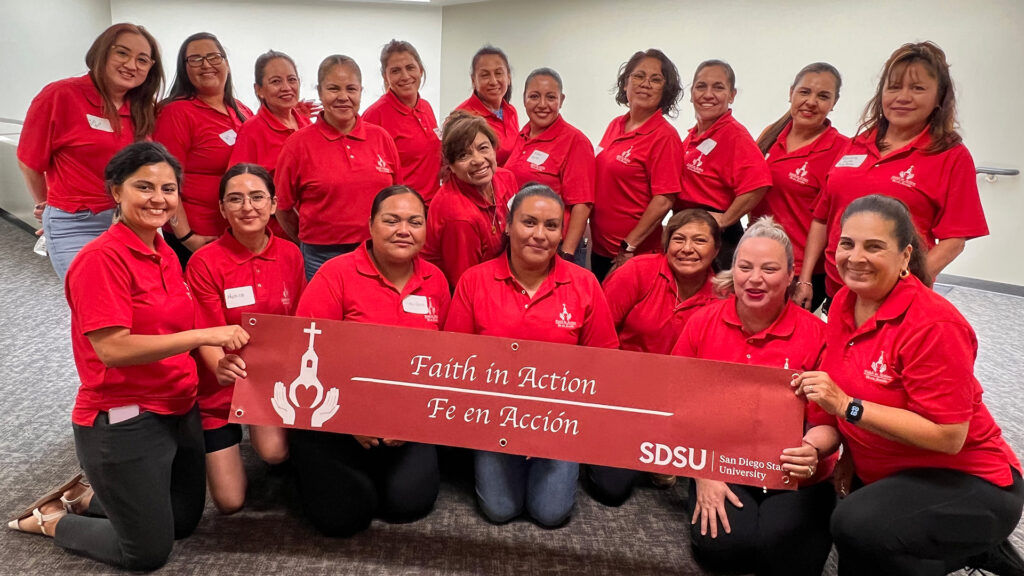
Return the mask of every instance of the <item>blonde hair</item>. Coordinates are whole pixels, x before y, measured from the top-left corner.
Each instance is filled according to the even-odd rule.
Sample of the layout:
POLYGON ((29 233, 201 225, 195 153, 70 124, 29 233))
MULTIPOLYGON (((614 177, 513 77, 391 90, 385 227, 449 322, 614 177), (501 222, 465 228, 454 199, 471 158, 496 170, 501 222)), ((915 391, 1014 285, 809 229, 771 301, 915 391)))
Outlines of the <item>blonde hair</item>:
MULTIPOLYGON (((740 248, 746 240, 753 238, 767 238, 778 242, 783 248, 785 252, 788 272, 792 272, 794 268, 794 256, 792 244, 783 227, 770 216, 763 216, 748 227, 739 241, 733 254, 733 258, 730 268, 718 273, 712 282, 716 293, 724 297, 735 292, 733 271, 740 248)), ((792 283, 787 290, 787 299, 791 294, 793 288, 792 283)))

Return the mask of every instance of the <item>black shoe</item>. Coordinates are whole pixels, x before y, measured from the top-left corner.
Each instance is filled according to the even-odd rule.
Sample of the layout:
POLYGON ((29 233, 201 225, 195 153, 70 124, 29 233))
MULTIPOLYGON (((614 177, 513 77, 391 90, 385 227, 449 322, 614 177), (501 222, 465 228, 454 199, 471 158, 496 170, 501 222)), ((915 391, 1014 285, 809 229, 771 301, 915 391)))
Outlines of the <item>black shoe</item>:
POLYGON ((968 560, 967 565, 976 570, 982 570, 998 576, 1024 576, 1024 561, 1008 539, 994 548, 983 554, 974 557, 968 560))

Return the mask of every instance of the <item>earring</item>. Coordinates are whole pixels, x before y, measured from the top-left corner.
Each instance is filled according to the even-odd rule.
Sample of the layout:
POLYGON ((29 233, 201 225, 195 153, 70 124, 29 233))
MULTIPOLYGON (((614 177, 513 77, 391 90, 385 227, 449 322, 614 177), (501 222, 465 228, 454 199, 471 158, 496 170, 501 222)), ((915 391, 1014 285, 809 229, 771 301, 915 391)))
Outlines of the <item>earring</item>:
POLYGON ((900 275, 899 273, 900 278, 905 278, 910 275, 909 269, 904 268, 906 269, 901 270, 900 275))

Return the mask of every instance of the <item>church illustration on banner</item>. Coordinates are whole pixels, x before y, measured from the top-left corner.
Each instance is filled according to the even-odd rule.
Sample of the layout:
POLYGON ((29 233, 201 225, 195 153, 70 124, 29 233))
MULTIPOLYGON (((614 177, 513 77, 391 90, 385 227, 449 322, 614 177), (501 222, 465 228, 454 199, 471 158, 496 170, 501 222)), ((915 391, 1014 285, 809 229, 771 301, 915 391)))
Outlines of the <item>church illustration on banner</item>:
POLYGON ((306 390, 313 388, 316 394, 308 408, 313 409, 310 422, 310 427, 319 428, 339 411, 338 398, 338 388, 332 388, 324 394, 324 387, 320 382, 317 375, 318 369, 318 357, 314 348, 315 336, 323 332, 316 328, 316 322, 311 322, 310 326, 302 331, 309 334, 309 343, 307 351, 302 355, 299 375, 295 378, 287 388, 281 380, 275 383, 274 394, 270 401, 275 411, 281 418, 284 425, 295 425, 295 408, 301 408, 297 395, 297 390, 300 385, 306 390))

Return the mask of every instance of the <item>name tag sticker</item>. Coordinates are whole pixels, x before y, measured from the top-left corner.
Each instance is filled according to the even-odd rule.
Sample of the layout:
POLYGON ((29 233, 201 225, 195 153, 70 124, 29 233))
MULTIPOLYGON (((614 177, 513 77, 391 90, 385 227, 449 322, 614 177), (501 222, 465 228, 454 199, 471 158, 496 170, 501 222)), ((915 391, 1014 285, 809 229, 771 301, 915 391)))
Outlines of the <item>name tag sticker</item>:
POLYGON ((91 128, 102 131, 109 132, 114 132, 110 122, 107 118, 94 116, 90 114, 86 114, 86 118, 91 128))
POLYGON ((256 303, 252 286, 246 286, 242 287, 232 288, 224 290, 225 304, 228 309, 251 305, 256 303))
POLYGON ((235 144, 237 136, 236 132, 232 129, 228 130, 218 135, 227 145, 232 146, 235 144))
POLYGON ((528 163, 536 165, 543 165, 546 160, 549 156, 549 154, 539 150, 534 150, 531 154, 527 159, 528 163))
POLYGON ((599 145, 596 145, 595 148, 595 155, 599 154, 603 151, 603 147, 599 145))
POLYGON ((861 154, 859 155, 845 155, 838 161, 835 167, 839 168, 846 167, 860 167, 868 156, 865 154, 861 154))
POLYGON ((699 144, 696 148, 699 151, 704 155, 708 155, 717 145, 716 141, 710 138, 708 138, 699 144))
POLYGON ((433 129, 434 134, 435 133, 439 140, 443 140, 442 139, 443 134, 441 128, 438 127, 433 129))
POLYGON ((403 310, 408 313, 414 314, 425 315, 429 313, 429 307, 427 297, 420 295, 408 295, 403 301, 403 310))

